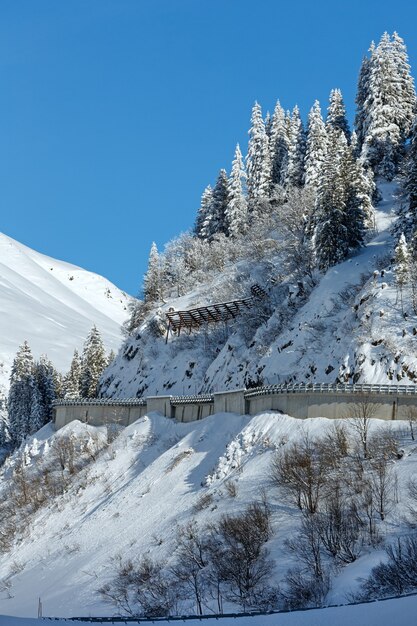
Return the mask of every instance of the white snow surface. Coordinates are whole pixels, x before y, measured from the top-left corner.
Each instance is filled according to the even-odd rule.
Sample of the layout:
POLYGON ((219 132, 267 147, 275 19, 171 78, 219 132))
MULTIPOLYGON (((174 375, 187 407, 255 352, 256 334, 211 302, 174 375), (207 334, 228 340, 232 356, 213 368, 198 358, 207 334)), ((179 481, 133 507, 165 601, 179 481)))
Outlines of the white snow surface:
POLYGON ((54 259, 39 253, 5 235, 0 233, 0 385, 7 387, 11 364, 19 346, 27 339, 36 359, 45 353, 60 371, 68 370, 74 349, 82 349, 83 343, 93 324, 99 329, 107 350, 119 348, 121 341, 120 326, 127 316, 127 305, 131 298, 104 277, 65 262, 54 259))
MULTIPOLYGON (((125 558, 148 554, 157 559, 175 559, 175 537, 178 527, 193 519, 202 525, 215 521, 224 513, 240 513, 265 490, 271 506, 274 535, 267 545, 276 563, 274 579, 279 582, 294 562, 284 547, 285 538, 292 536, 300 523, 300 512, 270 482, 270 465, 274 451, 302 437, 323 435, 334 421, 323 418, 299 420, 270 411, 253 417, 230 414, 218 414, 190 424, 177 423, 158 414, 149 414, 128 427, 86 468, 73 478, 69 489, 62 495, 52 497, 48 503, 26 519, 10 551, 0 555, 0 613, 30 618, 36 615, 38 598, 42 599, 44 615, 61 617, 113 615, 113 608, 104 603, 96 591, 115 574, 111 558, 120 555, 125 558), (232 498, 224 485, 229 480, 236 482, 237 496, 232 498), (205 508, 198 506, 202 495, 210 494, 211 500, 205 508)), ((402 459, 394 462, 399 484, 399 501, 379 525, 381 534, 387 541, 409 531, 403 521, 409 502, 406 489, 407 480, 417 473, 417 447, 411 439, 407 423, 373 420, 371 429, 394 428, 405 453, 402 459)), ((50 457, 54 439, 70 435, 79 439, 95 434, 100 438, 105 437, 106 427, 96 428, 74 421, 56 433, 47 425, 28 442, 25 452, 26 472, 38 471, 50 457)), ((366 547, 356 561, 335 573, 327 604, 347 603, 349 593, 357 591, 361 580, 384 556, 383 548, 374 549, 366 547)), ((11 457, 3 466, 0 478, 0 494, 14 465, 16 457, 11 457)), ((191 603, 182 612, 194 612, 191 603)), ((237 609, 226 604, 225 612, 237 609)))
MULTIPOLYGON (((269 384, 296 382, 344 382, 417 384, 417 360, 415 354, 415 334, 417 327, 417 317, 412 310, 410 293, 404 291, 405 317, 401 308, 391 264, 393 241, 390 230, 395 219, 396 183, 380 183, 383 199, 375 209, 375 231, 367 244, 349 259, 329 269, 321 278, 306 299, 295 295, 298 288, 290 283, 270 289, 273 312, 267 322, 261 325, 249 341, 242 336, 242 322, 238 318, 227 338, 222 338, 222 325, 211 326, 211 334, 206 338, 204 330, 170 337, 166 345, 164 337, 156 338, 149 333, 146 322, 126 341, 117 358, 106 372, 102 382, 102 392, 111 397, 163 394, 191 394, 208 391, 220 391, 245 387, 250 383, 269 384)), ((161 309, 162 317, 169 307, 179 310, 220 301, 219 294, 224 294, 229 283, 247 280, 242 292, 249 296, 251 283, 257 282, 267 289, 267 277, 280 273, 278 260, 269 264, 268 270, 261 264, 243 267, 238 264, 227 267, 208 285, 201 286, 184 296, 167 301, 161 309)))
MULTIPOLYGON (((367 604, 351 606, 344 606, 310 610, 301 612, 283 613, 271 615, 234 618, 203 620, 209 626, 214 623, 220 626, 274 626, 278 624, 282 626, 353 626, 390 626, 394 623, 400 622, 404 626, 415 626, 417 607, 417 596, 383 601, 367 604)), ((0 626, 37 626, 41 623, 38 619, 22 618, 6 616, 0 616, 0 626)), ((80 621, 61 620, 53 620, 52 624, 67 626, 80 626, 80 621)), ((201 626, 203 621, 196 619, 181 623, 185 623, 191 626, 201 626)), ((174 623, 158 619, 158 623, 174 623)), ((120 624, 121 622, 105 622, 109 624, 120 624)), ((128 623, 150 623, 138 621, 128 623)))

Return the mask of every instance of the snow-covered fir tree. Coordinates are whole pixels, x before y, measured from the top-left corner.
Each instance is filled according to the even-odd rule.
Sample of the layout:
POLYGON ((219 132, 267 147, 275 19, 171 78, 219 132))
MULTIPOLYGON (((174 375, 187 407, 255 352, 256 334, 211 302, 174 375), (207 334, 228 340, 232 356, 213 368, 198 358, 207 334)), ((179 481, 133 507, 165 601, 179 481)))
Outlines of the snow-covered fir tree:
POLYGON ((410 148, 407 156, 404 180, 404 190, 408 195, 408 210, 409 208, 408 224, 404 225, 408 231, 410 231, 412 236, 417 230, 417 117, 415 123, 414 123, 411 135, 411 139, 410 148))
POLYGON ((99 380, 103 372, 107 365, 107 359, 100 333, 94 324, 86 340, 83 349, 80 382, 80 388, 81 396, 85 398, 97 398, 99 380))
POLYGON ((151 302, 158 302, 161 298, 161 279, 160 275, 161 271, 159 253, 155 242, 153 242, 151 248, 148 263, 148 267, 144 279, 143 292, 144 290, 144 299, 146 303, 151 302))
POLYGON ((395 33, 392 38, 388 33, 384 33, 378 45, 372 52, 366 72, 362 72, 361 94, 357 99, 361 104, 366 93, 366 98, 357 117, 359 122, 358 135, 362 140, 362 147, 361 156, 365 163, 371 167, 376 174, 391 180, 397 172, 399 163, 403 155, 405 140, 409 137, 415 112, 416 102, 414 83, 410 73, 405 45, 401 38, 395 33), (363 84, 366 78, 367 84, 363 84))
POLYGON ((353 147, 346 145, 340 164, 340 173, 342 180, 345 203, 345 219, 347 243, 350 252, 364 245, 367 226, 373 225, 373 209, 371 200, 372 190, 372 186, 366 176, 362 165, 355 157, 353 147))
POLYGON ((32 353, 26 340, 18 351, 12 365, 10 380, 10 387, 8 399, 9 433, 11 445, 14 447, 19 445, 27 435, 36 431, 41 425, 41 417, 40 398, 34 375, 34 362, 32 353))
POLYGON ((317 223, 315 235, 315 249, 320 269, 326 270, 331 266, 341 261, 347 256, 349 249, 346 221, 346 190, 341 166, 347 145, 345 136, 333 130, 329 135, 329 143, 327 156, 322 168, 319 183, 316 207, 317 223))
POLYGON ((228 202, 228 177, 225 170, 221 169, 212 193, 212 200, 210 206, 210 210, 203 225, 204 238, 208 240, 212 239, 214 235, 221 233, 226 234, 227 229, 226 222, 226 213, 228 202))
POLYGON ((243 233, 247 224, 248 215, 247 214, 247 203, 244 191, 245 189, 246 173, 242 156, 239 144, 237 144, 230 177, 228 182, 227 205, 225 214, 226 234, 232 237, 235 237, 243 233))
POLYGON ((56 371, 53 365, 46 355, 42 355, 39 361, 34 364, 34 374, 36 383, 39 393, 39 397, 42 413, 42 419, 44 424, 52 420, 53 412, 52 402, 57 398, 56 382, 57 378, 56 371))
POLYGON ((305 133, 298 106, 295 106, 292 112, 291 118, 290 137, 287 164, 285 184, 288 186, 292 186, 299 187, 303 186, 305 173, 304 168, 306 144, 305 139, 305 133))
POLYGON ((69 370, 65 377, 64 382, 64 397, 69 399, 72 398, 77 398, 81 396, 80 390, 81 370, 81 358, 79 354, 77 349, 75 349, 69 370))
POLYGON ((343 99, 342 93, 340 89, 334 89, 330 92, 328 112, 326 119, 326 125, 327 129, 340 130, 338 131, 343 132, 348 142, 350 141, 350 131, 343 99))
POLYGON ((370 105, 370 92, 369 87, 372 59, 375 49, 375 44, 372 42, 369 49, 369 57, 365 55, 362 62, 359 75, 356 99, 355 131, 356 139, 356 155, 360 154, 364 143, 367 124, 367 109, 370 105))
POLYGON ((208 239, 208 234, 205 225, 209 223, 208 218, 211 212, 211 208, 213 200, 213 190, 210 184, 205 189, 202 195, 201 200, 200 207, 197 214, 196 221, 194 229, 196 236, 202 239, 208 239))
POLYGON ((322 116, 319 102, 316 100, 309 113, 308 120, 305 163, 305 184, 316 188, 318 184, 321 168, 325 159, 327 150, 327 134, 324 122, 322 116))
POLYGON ((271 175, 271 185, 284 185, 286 174, 286 167, 288 158, 289 140, 289 126, 285 112, 278 100, 271 120, 271 128, 269 141, 270 145, 271 175))
POLYGON ((252 210, 258 199, 269 196, 271 181, 271 164, 269 146, 269 139, 267 135, 260 105, 256 102, 252 110, 251 125, 249 132, 248 153, 246 159, 247 187, 247 192, 249 209, 252 210))
POLYGON ((407 243, 404 234, 401 234, 399 241, 395 249, 395 275, 397 290, 397 300, 400 299, 402 310, 403 308, 403 291, 408 281, 410 272, 410 255, 407 243))

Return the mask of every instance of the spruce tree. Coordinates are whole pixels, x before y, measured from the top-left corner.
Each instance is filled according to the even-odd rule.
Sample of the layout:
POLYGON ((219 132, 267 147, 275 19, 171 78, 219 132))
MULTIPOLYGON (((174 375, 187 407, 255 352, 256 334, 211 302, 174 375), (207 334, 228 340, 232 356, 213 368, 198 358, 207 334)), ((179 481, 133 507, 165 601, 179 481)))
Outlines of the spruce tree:
POLYGON ((404 181, 404 189, 409 197, 409 219, 410 223, 407 228, 413 235, 417 230, 417 122, 415 122, 412 130, 410 148, 407 157, 404 181))
POLYGON ((247 183, 247 191, 249 207, 251 211, 259 198, 268 197, 270 191, 271 179, 271 164, 269 146, 269 139, 267 135, 260 105, 256 102, 252 110, 251 125, 249 132, 248 153, 246 159, 247 183))
POLYGON ((225 170, 221 169, 212 193, 212 200, 209 213, 203 226, 204 231, 208 240, 210 240, 217 234, 221 233, 226 234, 227 230, 226 221, 226 213, 228 202, 228 178, 225 170))
POLYGON ((346 190, 341 166, 347 145, 344 134, 333 131, 329 136, 329 143, 327 155, 321 172, 318 190, 316 207, 317 223, 315 234, 315 250, 318 261, 319 268, 325 270, 344 259, 347 255, 349 250, 348 235, 346 223, 346 190))
POLYGON ((197 214, 195 227, 194 231, 197 237, 204 240, 208 239, 208 235, 207 230, 205 225, 209 223, 209 216, 211 213, 211 208, 213 200, 213 190, 210 184, 205 189, 202 195, 200 207, 197 214))
POLYGON ((305 161, 305 184, 316 188, 318 184, 321 169, 326 156, 327 148, 327 135, 325 126, 323 121, 319 102, 316 100, 309 113, 308 120, 308 124, 305 161))
POLYGON ((161 273, 159 253, 155 242, 153 242, 151 248, 148 263, 148 268, 144 278, 144 285, 143 289, 144 293, 144 299, 146 303, 158 302, 161 298, 161 273))
POLYGON ((288 156, 289 142, 289 125, 287 121, 286 115, 278 100, 271 121, 270 144, 271 178, 271 185, 283 185, 286 177, 286 168, 288 156))
POLYGON ((81 396, 80 390, 81 370, 81 359, 76 348, 74 352, 69 371, 65 377, 64 384, 64 397, 69 399, 72 398, 77 398, 81 396))
POLYGON ((326 120, 326 128, 336 130, 343 132, 348 142, 350 141, 350 130, 346 115, 346 111, 342 95, 340 89, 334 89, 330 92, 328 112, 326 120))
POLYGON ((403 291, 409 279, 410 269, 410 255, 404 234, 401 234, 398 244, 395 249, 395 274, 397 289, 397 302, 399 295, 400 299, 402 312, 403 312, 403 291))
POLYGON ((285 185, 290 186, 301 187, 304 183, 304 171, 305 151, 306 147, 305 142, 305 133, 298 106, 295 106, 293 110, 291 118, 290 137, 287 164, 285 185))
POLYGON ((34 363, 32 353, 26 340, 18 351, 12 365, 10 380, 10 386, 8 398, 8 412, 10 441, 13 447, 18 446, 28 434, 35 432, 31 425, 34 417, 37 423, 39 417, 38 412, 39 395, 36 388, 36 384, 34 376, 34 363))
POLYGON ((45 355, 41 355, 39 362, 34 363, 34 375, 37 389, 39 393, 39 402, 42 425, 43 425, 52 420, 53 414, 53 409, 52 405, 57 396, 56 383, 56 372, 54 367, 50 360, 45 355))
POLYGON ((365 138, 367 127, 367 110, 370 106, 370 91, 369 86, 373 55, 375 50, 375 44, 372 42, 369 49, 370 56, 364 56, 361 66, 359 75, 356 99, 356 105, 357 109, 355 119, 355 128, 357 144, 355 156, 358 156, 361 152, 365 138))
POLYGON ((384 33, 377 47, 373 50, 368 66, 366 77, 367 82, 366 87, 362 85, 362 95, 356 99, 362 102, 366 92, 366 99, 361 106, 361 111, 357 113, 360 124, 358 130, 358 137, 363 138, 361 156, 366 165, 370 166, 376 174, 391 180, 397 172, 399 163, 404 155, 404 143, 409 137, 416 105, 416 99, 413 81, 410 73, 405 45, 400 37, 395 33, 391 39, 388 33, 384 33))
POLYGON ((115 359, 116 358, 116 354, 114 350, 112 349, 111 349, 107 357, 107 363, 106 365, 107 367, 111 365, 115 359))
POLYGON ((230 177, 228 182, 227 205, 225 213, 226 233, 228 236, 235 237, 243 233, 246 227, 248 218, 247 213, 247 202, 244 194, 244 190, 246 178, 246 174, 243 160, 239 145, 237 144, 230 177))
POLYGON ((347 243, 348 250, 352 251, 364 245, 367 225, 372 221, 373 210, 371 200, 371 188, 368 180, 364 172, 362 164, 355 158, 352 147, 346 145, 341 161, 340 168, 340 174, 342 179, 344 198, 345 196, 345 220, 347 243))
POLYGON ((82 356, 82 360, 80 382, 80 391, 83 398, 98 398, 98 386, 100 378, 107 365, 106 355, 100 333, 94 324, 85 342, 82 356))

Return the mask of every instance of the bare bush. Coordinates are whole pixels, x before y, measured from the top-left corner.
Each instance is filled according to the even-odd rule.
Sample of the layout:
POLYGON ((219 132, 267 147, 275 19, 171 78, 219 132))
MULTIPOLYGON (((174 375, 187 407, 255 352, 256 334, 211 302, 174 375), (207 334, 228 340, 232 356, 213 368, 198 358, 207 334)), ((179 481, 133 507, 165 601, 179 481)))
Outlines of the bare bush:
POLYGON ((202 494, 201 494, 195 503, 193 507, 195 512, 198 512, 203 510, 209 507, 213 502, 213 496, 211 493, 207 492, 202 494))
POLYGON ((318 513, 314 521, 323 547, 331 557, 343 564, 350 563, 356 560, 361 553, 364 541, 364 524, 359 514, 356 502, 348 498, 344 488, 341 484, 336 482, 332 484, 332 488, 326 496, 322 512, 318 513))
POLYGON ((346 417, 349 421, 349 425, 359 441, 365 459, 368 458, 368 444, 369 432, 372 418, 374 418, 379 409, 380 405, 374 401, 372 397, 364 395, 360 400, 352 405, 347 412, 346 417))
POLYGON ((224 484, 227 493, 230 497, 234 498, 237 496, 238 492, 238 486, 236 482, 232 480, 227 480, 224 484))
POLYGON ((365 582, 359 595, 361 599, 370 599, 387 597, 392 596, 399 596, 417 589, 417 540, 416 536, 411 536, 402 539, 398 539, 396 543, 386 546, 386 553, 388 558, 387 562, 382 562, 372 569, 371 574, 365 582))
POLYGON ((171 614, 178 600, 177 593, 165 570, 165 563, 153 561, 148 557, 144 556, 134 560, 129 559, 124 561, 119 557, 115 561, 116 573, 111 582, 104 585, 98 590, 103 599, 117 608, 122 614, 134 616, 157 617, 166 617, 171 614))
POLYGON ((310 513, 315 513, 318 507, 319 501, 328 478, 328 457, 321 453, 319 441, 312 441, 307 434, 300 442, 278 451, 274 458, 272 466, 272 481, 284 490, 300 509, 304 509, 310 513))
POLYGON ((296 568, 291 568, 287 573, 285 581, 285 587, 280 591, 286 607, 291 609, 321 606, 330 588, 330 577, 328 569, 323 562, 322 553, 322 542, 317 523, 316 516, 306 512, 303 517, 300 531, 295 537, 287 541, 285 545, 288 551, 295 556, 298 564, 296 568))
POLYGON ((271 536, 270 513, 269 506, 265 502, 251 504, 242 514, 233 516, 225 514, 215 528, 215 540, 210 543, 211 557, 212 566, 227 598, 231 601, 237 603, 245 609, 249 607, 263 608, 269 607, 276 602, 276 593, 268 584, 273 568, 273 563, 269 558, 269 554, 264 545, 271 536))

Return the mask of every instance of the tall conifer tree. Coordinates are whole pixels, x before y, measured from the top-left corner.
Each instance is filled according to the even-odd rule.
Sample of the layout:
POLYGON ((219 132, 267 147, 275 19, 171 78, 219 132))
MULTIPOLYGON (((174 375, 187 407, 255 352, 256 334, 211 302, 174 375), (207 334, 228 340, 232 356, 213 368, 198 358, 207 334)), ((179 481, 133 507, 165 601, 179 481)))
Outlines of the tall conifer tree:
POLYGON ((305 184, 316 188, 318 184, 321 169, 326 157, 327 147, 327 135, 325 126, 323 121, 319 102, 316 100, 309 114, 308 121, 305 164, 305 184))
POLYGON ((147 271, 144 278, 144 285, 143 289, 145 302, 158 302, 161 298, 161 273, 159 253, 154 241, 151 246, 147 271))
POLYGON ((346 115, 346 111, 342 95, 340 89, 334 89, 330 92, 328 112, 326 120, 326 125, 327 129, 334 129, 343 132, 348 142, 350 141, 350 130, 346 115))
POLYGON ((228 183, 227 205, 225 218, 226 222, 226 234, 233 237, 243 233, 247 224, 247 202, 244 194, 244 190, 246 178, 246 174, 243 160, 239 145, 237 144, 230 177, 228 183))
POLYGON ((271 167, 271 182, 272 186, 277 185, 283 185, 286 177, 286 167, 288 158, 289 140, 289 130, 284 110, 278 100, 271 121, 270 143, 271 167))
POLYGON ((94 324, 85 342, 82 357, 80 384, 80 389, 82 397, 87 398, 98 398, 98 386, 100 378, 107 365, 107 359, 100 333, 94 324))
POLYGON ((269 139, 265 129, 265 125, 262 116, 261 106, 256 102, 252 110, 251 125, 249 132, 248 153, 246 159, 247 183, 247 191, 249 208, 252 209, 257 200, 269 195, 271 183, 271 166, 269 144, 269 139))
POLYGON ((298 106, 295 106, 293 110, 291 118, 290 139, 288 154, 286 176, 286 184, 289 186, 301 187, 304 183, 304 171, 305 151, 306 147, 305 142, 305 133, 298 106))
POLYGON ((195 227, 194 231, 197 237, 201 239, 208 239, 208 234, 206 228, 206 224, 209 224, 209 217, 211 213, 211 209, 213 200, 213 190, 210 184, 205 189, 202 195, 200 207, 197 214, 195 227))

